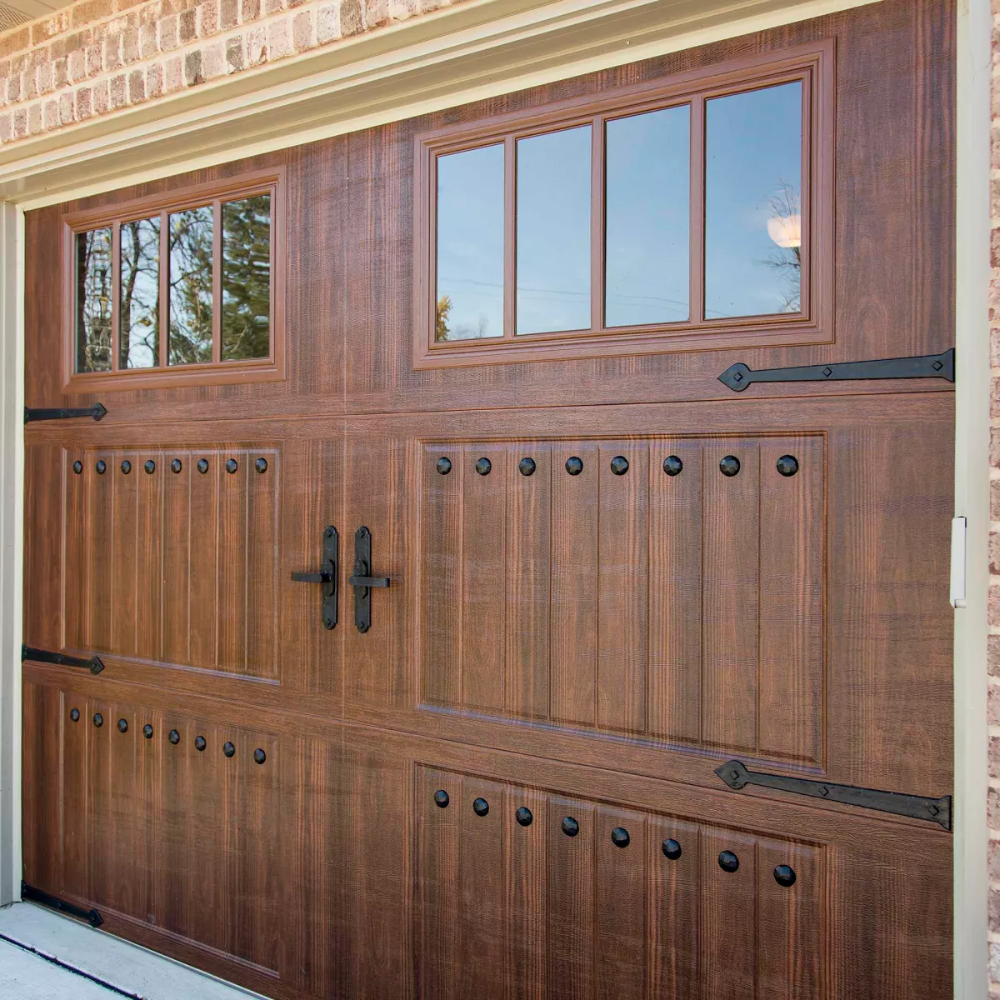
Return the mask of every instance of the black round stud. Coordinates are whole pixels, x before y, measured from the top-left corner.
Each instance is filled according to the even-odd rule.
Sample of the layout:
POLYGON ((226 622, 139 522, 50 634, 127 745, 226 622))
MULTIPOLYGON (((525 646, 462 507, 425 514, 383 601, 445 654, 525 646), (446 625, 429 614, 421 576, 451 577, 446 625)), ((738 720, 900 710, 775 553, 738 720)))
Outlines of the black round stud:
POLYGON ((576 456, 568 458, 565 464, 565 468, 568 474, 572 476, 576 476, 582 473, 584 466, 583 460, 576 456))
POLYGON ((452 465, 451 461, 446 457, 442 457, 437 462, 436 466, 437 472, 441 475, 446 475, 451 471, 452 465))
POLYGON ((737 871, 739 867, 739 860, 736 854, 730 851, 722 851, 718 858, 718 862, 721 869, 730 873, 737 871))
POLYGON ((231 458, 226 460, 225 467, 226 471, 230 474, 234 474, 238 469, 238 462, 234 459, 231 458))
POLYGON ((227 758, 231 758, 235 755, 236 749, 232 742, 227 741, 223 746, 223 753, 227 758))
POLYGON ((523 806, 516 809, 515 818, 518 824, 524 827, 530 826, 533 820, 533 816, 529 808, 523 806))
POLYGON ((171 463, 171 471, 176 474, 182 472, 182 462, 178 459, 174 459, 171 463))
POLYGON ((796 458, 790 455, 784 455, 777 460, 776 467, 778 472, 785 477, 790 477, 795 475, 799 468, 799 464, 796 458))
POLYGON ((102 714, 98 712, 94 714, 93 718, 93 722, 94 726, 98 728, 102 727, 104 722, 102 714))
POLYGON ((521 475, 528 477, 534 474, 536 470, 536 464, 534 460, 529 457, 525 457, 520 460, 518 468, 521 475))
POLYGON ((198 460, 197 465, 198 472, 204 474, 208 472, 209 468, 209 462, 203 458, 198 460))
POLYGON ((120 468, 122 473, 126 475, 130 474, 131 468, 131 464, 129 460, 125 460, 121 462, 120 468))
POLYGON ((473 803, 473 810, 476 814, 478 816, 482 817, 487 815, 490 807, 488 801, 481 797, 477 797, 473 803))
POLYGON ((436 805, 440 808, 446 808, 450 802, 450 798, 447 792, 443 789, 439 789, 433 794, 433 799, 436 805))
POLYGON ((168 739, 171 744, 175 745, 179 744, 180 740, 180 733, 175 729, 171 729, 168 735, 168 739))
POLYGON ((775 867, 774 872, 775 881, 781 886, 787 888, 792 886, 796 881, 796 873, 791 866, 782 864, 775 867))
POLYGON ((268 465, 266 459, 261 457, 255 460, 255 468, 258 473, 263 473, 267 471, 268 465))
POLYGON ((628 460, 623 456, 616 456, 610 463, 611 470, 615 475, 620 476, 624 475, 628 472, 629 466, 628 460))
POLYGON ((117 727, 120 733, 126 733, 128 730, 128 721, 124 718, 120 718, 117 723, 117 727))
POLYGON ((70 713, 70 717, 73 722, 78 722, 80 717, 80 713, 77 708, 73 708, 70 713))
POLYGON ((72 468, 74 473, 78 475, 82 473, 83 469, 82 461, 77 460, 73 462, 72 468))
POLYGON ((739 459, 731 455, 723 458, 720 462, 720 470, 724 476, 731 477, 739 473, 741 466, 739 459))
POLYGON ((194 743, 196 749, 200 752, 206 750, 207 742, 204 737, 199 735, 195 738, 194 743))
POLYGON ((663 471, 669 476, 676 476, 683 470, 683 462, 677 455, 671 455, 664 459, 663 464, 663 471))
POLYGON ((612 843, 619 848, 626 848, 630 843, 630 834, 625 828, 617 827, 612 830, 611 837, 612 843))
POLYGON ((153 738, 154 731, 152 725, 148 723, 144 725, 142 730, 144 738, 149 739, 153 738))
POLYGON ((682 848, 678 841, 671 838, 663 841, 662 846, 662 852, 664 856, 671 860, 676 860, 680 858, 682 853, 682 848))
POLYGON ((265 763, 266 759, 266 754, 264 750, 260 748, 256 748, 254 752, 253 757, 255 764, 261 765, 265 763))
POLYGON ((144 471, 148 474, 153 474, 156 468, 154 460, 147 460, 144 464, 144 471))
POLYGON ((106 472, 107 466, 104 460, 99 460, 96 464, 96 470, 98 474, 102 475, 106 472))
POLYGON ((579 823, 574 817, 566 817, 562 820, 561 827, 562 831, 566 836, 575 837, 579 832, 579 823))
POLYGON ((490 473, 492 466, 491 461, 485 457, 480 457, 475 464, 475 471, 481 476, 485 476, 490 473))

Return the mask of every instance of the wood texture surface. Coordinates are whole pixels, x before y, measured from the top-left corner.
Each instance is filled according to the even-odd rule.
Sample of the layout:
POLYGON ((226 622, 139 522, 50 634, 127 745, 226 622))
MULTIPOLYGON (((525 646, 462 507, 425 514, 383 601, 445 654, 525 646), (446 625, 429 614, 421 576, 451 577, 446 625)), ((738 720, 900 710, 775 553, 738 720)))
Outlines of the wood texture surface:
POLYGON ((253 173, 283 171, 287 220, 285 380, 103 391, 104 420, 33 423, 26 428, 25 641, 34 647, 103 657, 103 674, 30 662, 24 665, 24 863, 27 882, 103 912, 106 929, 278 998, 530 998, 534 1000, 909 1000, 950 995, 952 836, 935 825, 758 788, 729 791, 713 770, 734 755, 761 770, 936 797, 952 792, 952 640, 947 578, 953 495, 953 389, 933 381, 757 385, 737 397, 716 379, 735 360, 757 368, 937 353, 953 345, 953 3, 891 1, 30 214, 26 216, 27 403, 76 406, 93 398, 61 393, 60 219, 253 173), (819 44, 835 54, 833 342, 677 352, 418 370, 413 367, 414 137, 611 92, 819 44), (291 581, 291 572, 319 570, 327 524, 340 531, 339 625, 324 628, 320 587, 291 581), (362 524, 372 532, 372 574, 391 581, 371 594, 371 629, 354 628, 354 536, 362 524), (777 865, 795 869, 794 886, 777 883, 777 865), (783 477, 777 461, 790 454, 799 469, 783 477), (736 872, 719 866, 722 851, 738 855, 736 872), (738 475, 721 474, 726 456, 740 459, 738 475))

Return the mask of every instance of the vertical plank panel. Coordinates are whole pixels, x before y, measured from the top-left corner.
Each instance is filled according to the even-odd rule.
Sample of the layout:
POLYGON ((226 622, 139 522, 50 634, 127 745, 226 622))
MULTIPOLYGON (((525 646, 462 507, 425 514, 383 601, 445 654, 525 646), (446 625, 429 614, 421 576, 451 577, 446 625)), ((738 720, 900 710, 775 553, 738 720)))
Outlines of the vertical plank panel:
POLYGON ((755 753, 757 742, 759 537, 759 464, 757 443, 742 439, 721 439, 704 448, 704 579, 702 733, 706 743, 755 753), (734 456, 741 463, 738 474, 726 477, 720 470, 720 460, 734 456))
POLYGON ((530 788, 513 788, 508 786, 506 793, 506 827, 508 842, 507 890, 508 936, 508 978, 510 1000, 545 1000, 547 993, 546 983, 547 937, 546 917, 548 902, 547 864, 549 817, 546 793, 530 788), (514 817, 520 807, 527 808, 533 817, 529 826, 520 825, 514 817))
POLYGON ((63 449, 62 473, 65 485, 65 500, 62 529, 63 549, 62 584, 64 632, 62 641, 65 648, 83 651, 87 650, 87 587, 80 582, 89 580, 89 567, 88 563, 90 530, 87 507, 91 478, 96 476, 91 455, 81 449, 63 449), (74 472, 72 466, 77 459, 82 462, 83 470, 79 475, 74 472))
MULTIPOLYGON (((88 783, 88 744, 92 729, 87 712, 87 699, 72 693, 63 695, 61 708, 62 738, 63 831, 62 892, 81 899, 88 899, 88 783), (79 720, 74 723, 69 714, 74 708, 80 712, 79 720)), ((24 780, 26 789, 30 784, 30 775, 25 771, 24 780)), ((25 685, 26 710, 28 692, 32 685, 25 685)), ((26 769, 31 758, 25 753, 24 761, 26 769)), ((25 830, 32 826, 26 822, 25 830)))
POLYGON ((648 447, 645 443, 607 442, 600 445, 599 456, 600 507, 599 522, 599 606, 598 725, 602 728, 633 733, 644 733, 646 729, 648 658, 648 550, 649 543, 648 472, 648 447), (628 462, 627 472, 617 476, 612 470, 613 463, 622 457, 628 462))
POLYGON ((701 849, 699 829, 697 825, 664 817, 651 816, 649 820, 646 850, 649 875, 648 936, 648 996, 657 1000, 691 1000, 699 995, 699 948, 701 849), (677 858, 667 857, 662 847, 669 840, 675 841, 681 852, 677 858))
POLYGON ((596 996, 601 1000, 618 1000, 622 997, 642 998, 645 994, 647 893, 646 852, 646 817, 640 813, 601 806, 596 815, 595 944, 596 972, 596 996), (611 841, 614 828, 625 829, 631 838, 627 847, 619 847, 611 841))
POLYGON ((139 527, 138 514, 139 479, 144 474, 140 467, 140 455, 134 452, 116 452, 116 465, 105 474, 113 479, 114 513, 112 527, 113 572, 111 617, 112 629, 111 652, 124 657, 135 657, 137 646, 138 569, 140 556, 138 532, 139 527), (129 462, 130 472, 126 475, 122 470, 122 462, 129 462))
POLYGON ((204 719, 192 719, 183 729, 181 742, 177 748, 183 757, 184 809, 179 812, 186 834, 185 861, 188 923, 187 934, 196 940, 219 950, 226 950, 229 919, 219 920, 219 914, 230 914, 233 862, 227 854, 227 848, 232 849, 231 831, 226 829, 226 806, 219 767, 223 760, 218 730, 204 719), (194 741, 200 735, 206 739, 206 749, 198 752, 194 741), (190 822, 191 814, 200 817, 197 823, 190 822))
POLYGON ((649 671, 649 733, 669 739, 697 742, 701 737, 702 637, 702 443, 695 441, 668 440, 652 448, 650 464, 649 671), (676 475, 665 474, 664 460, 677 457, 683 465, 676 475))
POLYGON ((760 602, 760 636, 759 753, 816 765, 822 761, 823 705, 824 453, 822 439, 801 437, 761 443, 760 602), (788 455, 798 460, 798 471, 789 477, 778 473, 778 460, 788 455))
POLYGON ((508 482, 508 455, 503 444, 471 445, 462 449, 462 610, 462 706, 500 713, 504 708, 505 656, 505 630, 507 543, 505 535, 508 482), (488 475, 480 475, 474 468, 479 459, 485 459, 493 465, 488 475))
POLYGON ((246 643, 248 578, 247 571, 248 524, 247 519, 247 491, 251 475, 257 475, 248 467, 249 459, 246 453, 238 449, 232 449, 220 454, 219 491, 219 601, 224 613, 219 616, 218 634, 219 638, 218 661, 219 669, 235 673, 247 673, 247 647, 246 643), (226 464, 236 460, 236 472, 229 472, 226 464))
MULTIPOLYGON (((159 749, 161 782, 157 816, 160 833, 157 856, 158 862, 155 880, 158 922, 167 930, 179 935, 190 936, 194 933, 195 909, 200 905, 194 868, 195 859, 190 849, 201 850, 189 813, 195 806, 195 788, 191 769, 193 750, 194 726, 187 720, 179 720, 174 713, 164 713, 156 724, 158 732, 154 738, 159 749), (176 745, 168 740, 171 729, 178 732, 180 740, 176 745)), ((211 844, 212 831, 203 831, 211 844)), ((206 898, 213 902, 209 884, 206 898)))
MULTIPOLYGON (((247 453, 244 461, 247 479, 247 535, 246 558, 247 586, 246 651, 246 672, 254 677, 278 678, 278 652, 276 643, 278 602, 277 595, 278 544, 280 464, 278 451, 271 449, 247 453), (261 458, 267 463, 264 472, 257 472, 256 463, 261 458)), ((315 545, 321 536, 317 532, 315 545)))
POLYGON ((171 449, 163 455, 163 576, 161 609, 162 619, 162 640, 160 656, 165 662, 183 664, 190 663, 189 593, 193 580, 189 574, 191 567, 190 536, 193 516, 204 520, 206 514, 205 510, 193 510, 191 502, 191 487, 197 474, 192 456, 189 452, 171 449), (175 472, 169 467, 174 460, 181 463, 180 472, 175 472))
POLYGON ((771 1000, 767 994, 758 995, 756 975, 757 953, 756 892, 756 844, 754 838, 740 834, 705 829, 702 834, 701 883, 702 901, 700 931, 701 948, 700 965, 703 1000, 764 1000, 771 1000), (723 871, 718 860, 722 851, 734 852, 740 861, 736 872, 723 871))
POLYGON ((581 442, 565 444, 553 450, 551 541, 551 571, 550 686, 551 716, 554 721, 594 725, 597 720, 596 686, 598 645, 598 589, 599 531, 598 502, 599 477, 597 445, 581 442), (571 457, 579 457, 583 463, 582 472, 574 477, 565 472, 565 461, 571 457))
POLYGON ((537 471, 528 478, 517 472, 517 452, 508 451, 506 548, 507 552, 506 625, 506 708, 509 713, 526 718, 548 718, 550 679, 549 671, 550 613, 551 498, 552 478, 560 470, 552 465, 552 448, 546 444, 533 444, 531 448, 537 471))
POLYGON ((60 814, 65 806, 58 777, 60 760, 60 693, 56 688, 27 682, 23 689, 23 717, 22 820, 23 838, 22 859, 24 879, 32 885, 51 891, 58 887, 63 859, 61 851, 52 848, 60 843, 60 814))
POLYGON ((553 796, 549 798, 547 826, 548 854, 548 980, 550 1000, 591 1000, 595 995, 595 900, 594 885, 595 847, 594 831, 595 809, 589 803, 553 796), (560 827, 564 817, 573 817, 579 822, 579 833, 574 837, 567 837, 560 827))
POLYGON ((215 669, 219 663, 218 650, 220 527, 219 520, 219 477, 226 474, 220 468, 225 459, 213 451, 192 451, 190 458, 190 502, 189 563, 190 569, 188 602, 190 665, 215 669), (199 470, 199 462, 206 463, 206 472, 199 470))
POLYGON ((97 652, 110 652, 112 648, 112 610, 114 569, 114 483, 117 469, 114 452, 101 450, 93 454, 95 468, 90 483, 89 516, 90 536, 89 572, 87 588, 88 622, 87 649, 97 652), (98 474, 95 469, 100 461, 106 465, 105 474, 98 474))
POLYGON ((139 462, 132 472, 136 479, 137 499, 136 586, 136 657, 159 660, 161 648, 164 530, 163 509, 164 477, 170 475, 162 452, 150 449, 139 454, 139 462), (149 475, 145 470, 146 461, 154 462, 154 471, 149 475))
POLYGON ((423 699, 431 704, 458 705, 461 697, 462 630, 460 626, 462 602, 462 449, 458 446, 426 446, 420 456, 421 467, 422 499, 420 516, 421 546, 420 572, 421 688, 423 699), (444 476, 437 471, 437 464, 444 458, 451 463, 451 470, 444 476))

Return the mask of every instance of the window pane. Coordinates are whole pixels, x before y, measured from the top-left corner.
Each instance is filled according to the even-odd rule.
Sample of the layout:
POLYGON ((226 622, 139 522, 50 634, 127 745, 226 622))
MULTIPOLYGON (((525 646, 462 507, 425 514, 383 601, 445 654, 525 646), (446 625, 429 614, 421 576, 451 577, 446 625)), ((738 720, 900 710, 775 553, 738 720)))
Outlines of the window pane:
POLYGON ((491 146, 440 156, 437 160, 437 274, 435 342, 503 336, 504 291, 504 146, 491 146))
POLYGON ((112 307, 112 229, 107 228, 76 234, 76 314, 77 368, 78 372, 107 371, 111 369, 112 307))
POLYGON ((119 321, 120 369, 157 367, 159 360, 159 253, 160 221, 158 217, 122 223, 120 229, 120 245, 121 291, 119 321))
POLYGON ((706 318, 775 314, 800 311, 801 255, 802 86, 797 82, 706 101, 706 318))
POLYGON ((683 321, 689 319, 690 142, 690 112, 687 106, 657 111, 609 121, 606 128, 606 323, 609 327, 683 321))
POLYGON ((587 329, 591 328, 590 303, 591 129, 589 125, 519 140, 517 144, 517 334, 587 329))
POLYGON ((269 354, 271 256, 270 194, 266 193, 241 200, 222 204, 223 244, 222 301, 222 359, 227 360, 267 358, 269 354))
POLYGON ((213 213, 211 205, 174 213, 169 216, 169 364, 173 365, 212 361, 212 281, 213 213))

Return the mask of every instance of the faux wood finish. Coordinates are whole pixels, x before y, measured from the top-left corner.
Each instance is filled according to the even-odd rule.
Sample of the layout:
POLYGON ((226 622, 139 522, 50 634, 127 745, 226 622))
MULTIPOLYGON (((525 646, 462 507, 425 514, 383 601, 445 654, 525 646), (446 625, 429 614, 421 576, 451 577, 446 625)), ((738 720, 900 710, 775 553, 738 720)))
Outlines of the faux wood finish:
POLYGON ((58 267, 61 213, 114 209, 119 201, 283 168, 288 216, 286 380, 279 382, 115 391, 105 420, 34 423, 26 427, 25 639, 32 647, 102 654, 104 673, 26 663, 24 722, 25 879, 103 912, 108 929, 276 997, 458 997, 893 1000, 947 996, 951 981, 951 836, 936 825, 761 789, 728 790, 713 770, 732 755, 776 772, 937 797, 952 791, 951 628, 947 575, 953 476, 953 392, 938 383, 767 384, 735 397, 716 376, 736 359, 760 367, 938 352, 952 345, 952 3, 890 0, 858 10, 30 215, 27 220, 28 403, 62 404, 58 303, 45 284, 58 267), (414 371, 412 351, 414 136, 503 114, 543 114, 556 103, 705 71, 819 42, 835 53, 836 288, 831 343, 414 371), (326 525, 340 529, 340 624, 323 627, 319 586, 292 582, 291 572, 318 569, 326 525), (372 629, 353 627, 353 533, 364 524, 372 533, 373 572, 392 584, 372 593, 372 629), (796 869, 792 888, 774 880, 780 864, 796 869), (719 460, 738 456, 739 475, 722 476, 719 460), (797 457, 795 476, 777 473, 782 455, 797 457), (720 851, 738 854, 737 872, 719 867, 720 851), (684 462, 677 477, 662 471, 668 455, 684 462), (670 837, 683 845, 676 861, 661 850, 670 837), (580 823, 575 838, 561 832, 566 815, 580 823))

